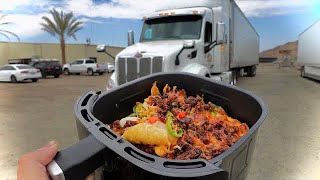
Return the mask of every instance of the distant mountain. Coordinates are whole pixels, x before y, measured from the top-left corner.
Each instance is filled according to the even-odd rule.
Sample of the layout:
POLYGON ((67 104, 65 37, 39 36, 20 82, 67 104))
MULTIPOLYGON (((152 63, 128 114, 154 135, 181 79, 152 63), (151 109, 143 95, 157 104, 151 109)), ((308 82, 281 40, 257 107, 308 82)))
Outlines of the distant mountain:
POLYGON ((259 57, 262 58, 273 58, 282 59, 286 58, 294 60, 298 59, 297 58, 298 41, 292 41, 294 42, 289 42, 285 44, 278 46, 272 49, 267 50, 260 53, 259 52, 259 57))

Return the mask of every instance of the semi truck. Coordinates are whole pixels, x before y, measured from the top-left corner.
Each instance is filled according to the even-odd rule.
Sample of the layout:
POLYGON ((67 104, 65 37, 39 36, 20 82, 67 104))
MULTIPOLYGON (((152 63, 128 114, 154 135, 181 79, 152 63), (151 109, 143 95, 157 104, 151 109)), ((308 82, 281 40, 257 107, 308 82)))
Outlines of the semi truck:
POLYGON ((301 66, 301 77, 306 77, 318 80, 320 80, 320 53, 319 49, 320 45, 320 18, 319 20, 299 35, 298 46, 298 62, 301 66))
MULTIPOLYGON (((143 25, 139 43, 134 43, 133 31, 128 31, 128 47, 121 51, 115 58, 115 71, 111 76, 107 83, 107 89, 111 88, 150 74, 161 72, 184 72, 196 74, 235 85, 238 77, 243 75, 256 76, 256 67, 259 61, 259 35, 255 30, 234 0, 180 0, 178 1, 172 1, 168 4, 164 4, 161 8, 148 16, 143 17, 143 25)), ((97 45, 97 52, 107 52, 106 45, 97 45)))

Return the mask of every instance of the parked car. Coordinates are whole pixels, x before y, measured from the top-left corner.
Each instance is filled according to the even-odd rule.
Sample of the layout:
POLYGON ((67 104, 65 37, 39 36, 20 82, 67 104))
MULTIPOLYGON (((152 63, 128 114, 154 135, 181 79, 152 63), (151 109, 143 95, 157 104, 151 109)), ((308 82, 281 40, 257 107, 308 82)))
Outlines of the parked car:
POLYGON ((63 65, 63 71, 65 75, 73 74, 86 73, 91 76, 92 75, 94 75, 94 73, 98 73, 99 75, 103 75, 106 71, 107 73, 107 65, 105 64, 99 64, 94 61, 95 60, 89 59, 77 59, 79 60, 74 60, 72 63, 63 65))
POLYGON ((35 62, 31 62, 30 65, 40 70, 41 73, 43 78, 46 78, 48 76, 54 76, 55 78, 59 78, 60 74, 62 74, 62 67, 59 61, 33 61, 35 62))
POLYGON ((32 80, 32 82, 37 82, 39 78, 42 78, 40 70, 28 65, 22 64, 13 64, 11 65, 5 65, 1 67, 0 68, 0 81, 2 81, 16 83, 20 81, 28 80, 32 80))
POLYGON ((114 72, 115 68, 114 64, 110 63, 107 63, 107 72, 109 73, 114 72))

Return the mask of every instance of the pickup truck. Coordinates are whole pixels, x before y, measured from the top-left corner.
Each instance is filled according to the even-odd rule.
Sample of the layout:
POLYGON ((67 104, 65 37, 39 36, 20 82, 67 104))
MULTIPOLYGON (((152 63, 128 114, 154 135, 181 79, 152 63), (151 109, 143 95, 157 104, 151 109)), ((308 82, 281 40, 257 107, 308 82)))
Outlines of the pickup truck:
POLYGON ((63 71, 65 75, 75 74, 86 73, 91 76, 95 74, 93 73, 98 73, 99 75, 103 75, 107 70, 108 69, 107 65, 103 64, 99 64, 94 61, 95 60, 89 59, 78 59, 73 61, 69 64, 65 64, 63 67, 63 71))

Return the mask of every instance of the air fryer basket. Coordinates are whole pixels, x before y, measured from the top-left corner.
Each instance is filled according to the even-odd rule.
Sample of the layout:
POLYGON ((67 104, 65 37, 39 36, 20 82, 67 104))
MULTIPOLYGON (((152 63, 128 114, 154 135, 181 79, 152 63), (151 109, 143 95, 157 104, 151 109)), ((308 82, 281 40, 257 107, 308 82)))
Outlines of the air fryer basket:
POLYGON ((77 126, 81 136, 89 135, 76 144, 66 149, 59 152, 52 163, 48 166, 48 170, 53 177, 63 177, 67 179, 82 178, 100 166, 105 165, 105 173, 107 177, 115 177, 119 179, 174 179, 178 178, 203 179, 216 179, 227 180, 244 179, 246 175, 252 154, 257 130, 266 117, 267 113, 266 107, 262 101, 255 95, 237 87, 228 85, 205 78, 190 74, 182 73, 159 73, 142 78, 125 84, 103 93, 89 92, 82 96, 77 102, 75 106, 75 111, 77 122, 77 126), (141 102, 150 95, 150 91, 152 84, 156 81, 160 90, 167 84, 171 86, 176 86, 180 89, 185 89, 188 95, 203 95, 205 101, 210 101, 223 107, 230 116, 248 124, 250 129, 241 139, 226 151, 218 156, 208 161, 203 159, 187 160, 170 160, 151 155, 142 151, 123 139, 104 124, 109 124, 116 120, 126 116, 132 113, 132 108, 136 102, 141 102), (59 169, 54 171, 51 169, 59 169))

